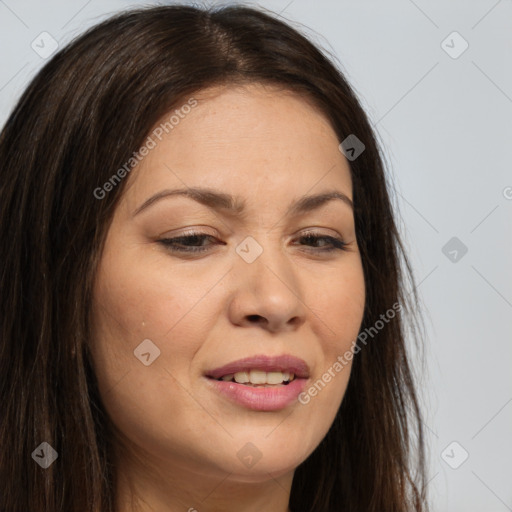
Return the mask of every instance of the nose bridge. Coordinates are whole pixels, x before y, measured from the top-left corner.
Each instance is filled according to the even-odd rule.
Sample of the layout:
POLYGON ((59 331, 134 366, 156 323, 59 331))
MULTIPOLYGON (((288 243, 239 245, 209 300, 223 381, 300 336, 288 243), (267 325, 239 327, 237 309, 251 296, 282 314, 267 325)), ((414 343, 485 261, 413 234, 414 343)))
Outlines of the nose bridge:
POLYGON ((245 274, 254 281, 249 285, 251 286, 262 284, 273 287, 285 287, 291 293, 290 287, 294 290, 298 286, 297 279, 287 255, 283 252, 279 242, 275 238, 264 233, 257 235, 258 240, 252 236, 248 236, 237 246, 236 251, 239 257, 243 261, 237 261, 237 268, 241 273, 245 274))
POLYGON ((275 237, 263 234, 258 235, 259 241, 253 236, 246 237, 236 248, 237 258, 235 262, 235 277, 233 306, 238 322, 243 322, 245 318, 258 316, 266 319, 269 325, 277 329, 279 325, 285 325, 292 321, 296 323, 304 314, 304 307, 299 277, 275 237))

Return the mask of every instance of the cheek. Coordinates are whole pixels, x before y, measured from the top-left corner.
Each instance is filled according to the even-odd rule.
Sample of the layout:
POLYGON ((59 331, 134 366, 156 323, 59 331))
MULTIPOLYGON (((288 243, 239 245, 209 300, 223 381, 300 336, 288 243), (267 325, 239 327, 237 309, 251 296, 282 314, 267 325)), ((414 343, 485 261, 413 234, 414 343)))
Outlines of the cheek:
POLYGON ((112 414, 122 414, 119 404, 138 403, 144 401, 144 405, 137 414, 147 415, 148 411, 159 410, 155 405, 160 396, 167 403, 173 403, 182 387, 190 387, 190 373, 192 360, 211 330, 210 322, 219 318, 214 309, 219 306, 206 293, 221 279, 205 267, 204 274, 192 267, 170 271, 168 259, 159 253, 148 253, 144 265, 136 265, 137 258, 122 257, 122 250, 106 253, 98 272, 94 297, 92 323, 94 327, 92 351, 95 370, 105 403, 111 408, 112 414))
POLYGON ((119 357, 125 357, 135 349, 147 337, 157 344, 172 340, 173 350, 180 354, 182 346, 190 347, 193 351, 194 334, 190 332, 190 327, 201 325, 194 321, 201 308, 196 308, 208 288, 208 281, 200 279, 189 270, 175 269, 171 272, 167 261, 160 256, 147 258, 147 264, 141 265, 120 257, 113 258, 105 257, 103 264, 99 271, 95 293, 96 324, 99 338, 111 337, 111 345, 120 351, 119 357), (182 328, 186 323, 187 329, 182 328))
POLYGON ((362 322, 365 305, 365 284, 363 271, 359 258, 353 258, 348 263, 338 279, 324 278, 322 283, 314 283, 315 292, 311 296, 311 308, 314 312, 312 324, 322 345, 322 365, 316 369, 316 380, 312 382, 310 387, 305 390, 303 405, 323 411, 323 427, 325 428, 333 419, 346 391, 352 366, 352 354, 362 322))
POLYGON ((343 271, 323 276, 321 280, 313 281, 308 285, 311 290, 310 298, 307 304, 315 313, 312 324, 317 330, 318 339, 323 341, 324 354, 331 357, 345 351, 357 337, 363 317, 365 305, 365 284, 363 271, 359 258, 353 257, 347 264, 343 271))
POLYGON ((155 453, 162 449, 157 440, 162 425, 186 424, 187 408, 182 404, 183 389, 190 388, 189 377, 190 362, 198 349, 197 342, 205 337, 201 332, 200 323, 194 317, 194 306, 205 291, 196 287, 183 288, 184 277, 173 277, 172 282, 164 272, 137 268, 134 264, 128 272, 121 259, 116 260, 116 264, 109 265, 106 258, 103 268, 99 273, 93 306, 93 316, 94 334, 92 346, 93 361, 103 404, 114 424, 133 441, 155 453))

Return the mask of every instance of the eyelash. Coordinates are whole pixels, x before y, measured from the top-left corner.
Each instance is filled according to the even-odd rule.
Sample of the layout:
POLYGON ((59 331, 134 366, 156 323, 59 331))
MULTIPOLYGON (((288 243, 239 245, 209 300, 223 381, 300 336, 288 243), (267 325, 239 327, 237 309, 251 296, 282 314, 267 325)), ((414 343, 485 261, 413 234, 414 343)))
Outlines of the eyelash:
MULTIPOLYGON (((157 241, 165 247, 165 248, 173 252, 189 253, 203 253, 209 250, 209 247, 188 246, 188 248, 180 247, 174 244, 193 241, 195 239, 199 238, 203 240, 207 238, 216 238, 211 235, 199 232, 190 232, 178 237, 161 239, 157 241)), ((328 240, 332 246, 328 248, 313 248, 314 252, 329 253, 338 250, 346 250, 347 243, 340 239, 325 235, 319 235, 312 232, 306 232, 298 239, 306 239, 309 241, 328 240)))

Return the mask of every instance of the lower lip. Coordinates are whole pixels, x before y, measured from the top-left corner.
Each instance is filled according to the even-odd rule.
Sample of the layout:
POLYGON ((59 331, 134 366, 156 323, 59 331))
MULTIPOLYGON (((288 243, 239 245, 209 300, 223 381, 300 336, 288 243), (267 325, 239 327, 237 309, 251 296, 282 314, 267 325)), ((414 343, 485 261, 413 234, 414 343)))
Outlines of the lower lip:
POLYGON ((283 409, 297 400, 298 396, 305 387, 306 379, 302 378, 295 378, 290 384, 272 387, 253 387, 230 381, 229 382, 216 380, 217 379, 209 379, 216 391, 233 401, 249 409, 260 411, 275 411, 283 409))

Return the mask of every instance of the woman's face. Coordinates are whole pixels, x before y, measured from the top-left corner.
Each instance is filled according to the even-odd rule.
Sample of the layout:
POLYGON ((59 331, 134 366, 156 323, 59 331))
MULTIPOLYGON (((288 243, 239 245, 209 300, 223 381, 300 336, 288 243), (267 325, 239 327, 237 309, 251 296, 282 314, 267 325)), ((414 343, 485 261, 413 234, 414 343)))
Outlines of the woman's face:
POLYGON ((351 348, 361 325, 365 299, 363 271, 355 233, 349 164, 338 148, 339 142, 326 118, 297 95, 258 85, 218 88, 196 93, 197 106, 180 110, 179 121, 152 136, 156 144, 128 177, 128 185, 115 212, 98 269, 94 289, 92 354, 104 405, 115 426, 128 438, 132 453, 157 469, 179 470, 181 474, 229 474, 232 481, 263 481, 271 476, 290 474, 317 446, 330 428, 347 387, 351 361, 340 370, 339 359, 351 348), (336 192, 339 198, 304 201, 304 197, 336 192), (179 189, 191 194, 162 194, 179 189), (338 239, 347 245, 340 249, 338 239))

